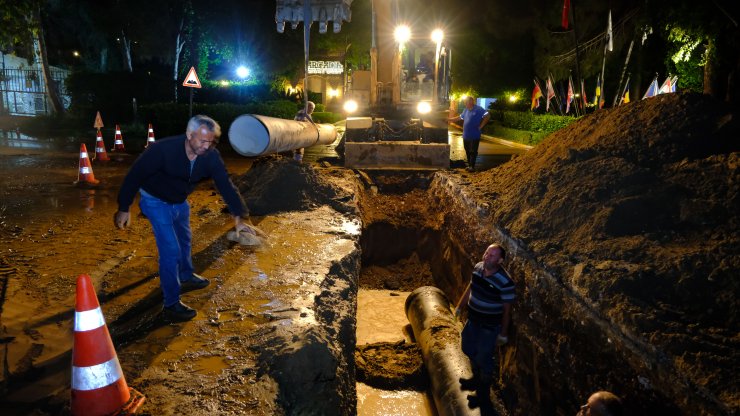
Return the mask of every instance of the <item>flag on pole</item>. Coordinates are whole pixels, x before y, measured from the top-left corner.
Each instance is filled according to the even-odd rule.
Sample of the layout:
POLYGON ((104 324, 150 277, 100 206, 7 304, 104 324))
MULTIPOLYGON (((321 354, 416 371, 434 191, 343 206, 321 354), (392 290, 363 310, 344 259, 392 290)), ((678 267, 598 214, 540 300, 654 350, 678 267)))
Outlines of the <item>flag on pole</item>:
POLYGON ((668 93, 672 92, 672 87, 671 85, 672 79, 669 75, 660 88, 657 94, 661 94, 668 93))
POLYGON ((570 0, 564 0, 564 2, 561 22, 562 26, 564 29, 568 29, 569 23, 570 0))
POLYGON ((551 79, 548 75, 548 78, 546 82, 546 90, 547 88, 546 95, 547 93, 546 102, 546 111, 548 111, 549 113, 550 100, 555 97, 555 94, 553 86, 551 80, 551 79))
POLYGON ((542 92, 538 83, 535 78, 534 83, 534 88, 532 94, 531 110, 534 110, 535 108, 539 108, 540 103, 539 100, 542 96, 542 92))
POLYGON ((674 77, 671 81, 671 92, 675 93, 677 88, 677 84, 678 76, 674 76, 674 77))
POLYGON ((571 102, 573 101, 574 94, 573 90, 572 77, 569 76, 568 85, 567 97, 566 104, 566 113, 568 113, 570 109, 571 102))
POLYGON ((597 106, 599 103, 599 98, 601 95, 601 80, 600 75, 601 74, 597 75, 597 80, 595 93, 594 100, 594 106, 597 106))
POLYGON ((657 76, 656 76, 650 85, 644 96, 641 98, 643 99, 647 98, 652 97, 658 94, 659 89, 657 80, 657 76))
POLYGON ((581 78, 581 91, 583 106, 584 110, 588 102, 586 94, 586 91, 583 78, 582 80, 581 78))
POLYGON ((628 77, 624 90, 622 97, 620 101, 619 105, 624 104, 626 104, 630 102, 630 78, 628 77))
POLYGON ((609 51, 613 51, 613 38, 612 25, 612 21, 611 10, 609 10, 608 19, 608 24, 606 38, 607 44, 607 48, 609 51))

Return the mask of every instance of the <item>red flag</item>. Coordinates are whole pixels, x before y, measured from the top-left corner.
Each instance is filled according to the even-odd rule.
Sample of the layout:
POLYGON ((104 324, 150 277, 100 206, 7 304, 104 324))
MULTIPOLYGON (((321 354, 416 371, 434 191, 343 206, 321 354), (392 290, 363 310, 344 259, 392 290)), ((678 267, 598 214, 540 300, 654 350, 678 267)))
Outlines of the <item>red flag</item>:
POLYGON ((564 29, 568 29, 569 23, 570 0, 564 0, 563 10, 562 15, 562 26, 564 29))
POLYGON ((535 80, 535 84, 532 95, 531 110, 534 110, 535 108, 539 108, 540 103, 539 102, 539 98, 542 97, 542 93, 540 87, 536 81, 535 80))
POLYGON ((568 84, 567 100, 566 109, 566 113, 568 113, 570 109, 570 105, 573 100, 574 94, 573 89, 572 78, 569 77, 568 84))
POLYGON ((547 95, 546 106, 546 111, 549 111, 549 107, 550 101, 554 96, 555 98, 555 94, 550 77, 548 75, 547 83, 546 81, 546 86, 547 92, 546 90, 547 95))
POLYGON ((588 101, 587 99, 586 92, 584 84, 584 80, 582 78, 581 83, 581 91, 583 106, 584 110, 587 105, 588 101))

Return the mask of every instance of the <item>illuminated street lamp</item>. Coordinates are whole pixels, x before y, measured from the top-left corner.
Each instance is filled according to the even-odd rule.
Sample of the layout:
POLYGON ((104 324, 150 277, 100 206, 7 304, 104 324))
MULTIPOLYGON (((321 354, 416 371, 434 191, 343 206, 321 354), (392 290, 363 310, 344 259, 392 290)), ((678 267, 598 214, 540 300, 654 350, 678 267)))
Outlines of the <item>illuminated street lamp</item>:
POLYGON ((410 39, 411 35, 411 31, 409 27, 405 25, 398 25, 394 31, 394 37, 396 41, 399 45, 399 50, 402 50, 406 42, 410 39))
POLYGON ((438 84, 439 66, 439 62, 441 47, 441 43, 444 38, 444 32, 440 29, 435 29, 431 35, 432 40, 436 43, 435 63, 434 76, 434 84, 433 99, 432 99, 435 104, 438 102, 438 84))
POLYGON ((250 72, 248 68, 246 66, 240 65, 236 70, 236 74, 239 78, 244 79, 248 77, 250 72))

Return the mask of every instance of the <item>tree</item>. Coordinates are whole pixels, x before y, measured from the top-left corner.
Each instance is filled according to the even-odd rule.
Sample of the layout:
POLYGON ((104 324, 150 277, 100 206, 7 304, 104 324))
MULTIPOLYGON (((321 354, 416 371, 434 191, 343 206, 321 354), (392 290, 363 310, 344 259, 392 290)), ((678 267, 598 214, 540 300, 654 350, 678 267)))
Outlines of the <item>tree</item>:
POLYGON ((42 8, 44 2, 40 0, 18 0, 12 1, 0 0, 0 10, 4 10, 0 26, 0 48, 14 50, 19 49, 25 52, 24 55, 29 56, 34 60, 34 43, 38 44, 38 52, 46 89, 53 111, 60 114, 65 111, 57 87, 52 79, 49 66, 44 31, 42 8))
MULTIPOLYGON (((731 102, 738 102, 740 85, 735 81, 740 74, 740 31, 737 14, 732 15, 724 2, 713 0, 699 3, 686 0, 656 0, 648 3, 648 12, 659 34, 666 42, 669 49, 665 56, 666 65, 676 71, 684 71, 688 75, 693 67, 703 67, 703 93, 731 102)), ((679 86, 683 81, 679 80, 679 86)))

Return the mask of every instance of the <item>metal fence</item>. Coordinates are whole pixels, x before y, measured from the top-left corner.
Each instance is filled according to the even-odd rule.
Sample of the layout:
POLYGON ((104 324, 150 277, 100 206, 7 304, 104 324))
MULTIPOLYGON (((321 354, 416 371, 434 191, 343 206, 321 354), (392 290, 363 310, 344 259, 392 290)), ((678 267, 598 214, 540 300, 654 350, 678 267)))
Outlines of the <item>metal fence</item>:
MULTIPOLYGON (((47 99, 47 91, 44 81, 43 71, 39 69, 0 69, 0 95, 1 101, 0 112, 12 115, 19 115, 32 116, 46 114, 50 114, 52 110, 47 99)), ((70 98, 66 89, 65 81, 70 71, 51 69, 52 84, 61 98, 65 108, 69 108, 70 98)))

